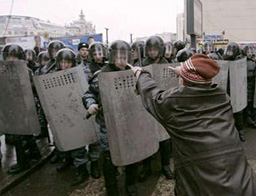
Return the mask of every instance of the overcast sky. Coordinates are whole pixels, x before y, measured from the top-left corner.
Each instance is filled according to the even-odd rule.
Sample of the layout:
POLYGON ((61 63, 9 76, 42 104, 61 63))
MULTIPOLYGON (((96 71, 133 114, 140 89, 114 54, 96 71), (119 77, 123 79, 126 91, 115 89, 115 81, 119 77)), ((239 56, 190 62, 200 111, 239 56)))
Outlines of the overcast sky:
MULTIPOLYGON (((96 27, 96 33, 103 33, 105 40, 105 28, 109 28, 109 40, 113 41, 117 39, 122 39, 128 41, 130 40, 130 33, 133 34, 133 38, 153 35, 154 33, 171 32, 176 32, 176 18, 177 14, 183 12, 183 0, 14 0, 14 3, 12 11, 12 15, 22 15, 36 17, 43 20, 49 20, 52 22, 60 24, 68 24, 73 20, 77 20, 81 10, 82 9, 85 15, 85 19, 92 22, 96 27)), ((11 4, 12 0, 0 0, 0 15, 9 15, 10 13, 11 4)))

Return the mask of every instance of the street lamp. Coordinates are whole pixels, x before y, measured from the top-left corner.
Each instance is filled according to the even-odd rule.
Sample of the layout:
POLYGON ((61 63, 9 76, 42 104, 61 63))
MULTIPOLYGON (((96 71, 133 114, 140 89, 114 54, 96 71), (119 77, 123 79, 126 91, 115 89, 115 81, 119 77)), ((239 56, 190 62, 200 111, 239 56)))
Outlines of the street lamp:
POLYGON ((132 45, 133 41, 133 36, 132 38, 133 34, 130 34, 130 42, 132 45))
POLYGON ((110 29, 106 28, 105 27, 106 33, 106 43, 108 46, 108 30, 110 29))

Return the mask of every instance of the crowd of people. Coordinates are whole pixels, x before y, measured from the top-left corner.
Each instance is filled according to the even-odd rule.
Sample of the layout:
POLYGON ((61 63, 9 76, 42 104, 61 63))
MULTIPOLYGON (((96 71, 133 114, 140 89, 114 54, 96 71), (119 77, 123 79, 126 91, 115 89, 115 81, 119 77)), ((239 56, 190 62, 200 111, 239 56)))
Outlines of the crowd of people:
MULTIPOLYGON (((111 159, 106 126, 97 76, 99 72, 113 72, 131 69, 138 79, 138 90, 147 109, 168 131, 172 138, 159 142, 159 152, 161 156, 161 173, 169 180, 176 179, 176 195, 215 195, 209 191, 219 191, 220 195, 235 195, 234 186, 227 187, 219 175, 216 179, 211 179, 207 182, 207 177, 202 177, 203 172, 212 177, 209 171, 203 171, 202 167, 196 168, 191 167, 180 169, 181 165, 197 164, 203 158, 196 154, 206 148, 208 152, 213 153, 216 159, 220 158, 223 154, 218 157, 215 148, 223 148, 223 152, 230 156, 230 151, 239 148, 236 152, 241 153, 233 160, 238 160, 244 167, 244 172, 237 173, 238 168, 231 164, 215 166, 212 162, 210 167, 218 170, 225 167, 235 168, 230 175, 237 174, 239 181, 242 174, 246 174, 241 183, 241 195, 249 195, 250 191, 256 191, 254 179, 251 175, 249 166, 245 164, 242 158, 241 145, 237 138, 245 142, 244 130, 246 125, 256 128, 254 106, 255 70, 256 60, 254 50, 251 45, 240 46, 233 42, 229 43, 226 48, 215 49, 213 44, 209 41, 204 42, 200 49, 188 48, 183 41, 165 42, 159 36, 150 36, 146 42, 138 41, 131 44, 121 40, 115 41, 108 46, 100 42, 84 43, 79 43, 77 52, 72 48, 57 40, 51 41, 46 50, 37 46, 33 49, 24 50, 17 44, 7 44, 2 48, 3 61, 12 61, 25 60, 31 80, 41 131, 40 135, 19 135, 5 134, 5 140, 7 144, 15 146, 17 163, 11 166, 8 172, 13 175, 28 169, 34 160, 40 160, 41 154, 36 143, 37 139, 48 137, 48 123, 33 83, 32 77, 64 70, 81 65, 86 76, 89 87, 83 95, 82 102, 90 115, 95 115, 96 122, 99 126, 99 140, 93 144, 62 153, 57 147, 50 163, 62 162, 55 170, 62 172, 72 165, 76 166, 77 174, 70 185, 77 185, 87 181, 90 175, 96 179, 100 178, 101 172, 99 159, 102 154, 103 160, 102 167, 107 195, 112 196, 119 195, 117 176, 118 172, 111 159), (219 69, 214 60, 223 60, 234 61, 245 57, 247 61, 247 90, 248 100, 247 107, 242 111, 233 114, 226 93, 230 95, 230 88, 227 86, 227 92, 216 91, 218 95, 206 92, 207 98, 202 98, 202 93, 192 88, 202 85, 208 88, 212 78, 218 73, 219 69), (181 68, 172 70, 183 78, 183 85, 191 87, 194 92, 187 90, 183 92, 177 92, 176 98, 171 96, 176 93, 169 91, 164 95, 157 87, 143 67, 152 64, 165 64, 167 63, 181 63, 181 68), (201 107, 201 102, 212 99, 211 103, 216 110, 210 112, 201 107), (193 116, 199 108, 200 114, 209 124, 195 123, 198 119, 193 116), (213 129, 211 125, 212 121, 223 132, 215 133, 215 139, 210 138, 213 129), (171 172, 170 165, 170 160, 172 156, 176 157, 177 170, 171 172), (195 93, 196 99, 188 101, 181 95, 195 93), (186 118, 178 106, 191 105, 187 110, 182 110, 187 114, 186 118), (169 107, 174 116, 165 116, 169 107), (207 70, 199 73, 195 70, 201 70, 201 66, 205 66, 207 70), (196 131, 189 134, 189 129, 194 131, 196 127, 205 131, 196 131), (192 159, 184 161, 181 157, 186 155, 192 159), (195 181, 199 180, 205 188, 201 188, 195 181), (185 132, 182 136, 176 131, 181 129, 185 132), (202 84, 194 78, 202 77, 202 84), (89 161, 91 164, 90 171, 86 168, 89 161), (190 73, 191 64, 196 68, 190 73), (222 112, 225 107, 228 113, 222 112), (165 100, 171 99, 172 104, 165 100), (223 187, 215 184, 222 183, 223 187), (198 161, 192 157, 199 157, 198 161), (226 139, 225 145, 221 142, 226 139), (207 129, 207 135, 203 134, 207 129), (210 146, 214 146, 214 152, 210 146), (246 179, 248 185, 244 185, 246 179), (204 179, 202 183, 199 178, 204 179), (216 96, 216 100, 211 98, 216 96), (192 134, 197 132, 197 136, 192 134), (132 67, 126 64, 134 65, 132 67), (235 145, 235 148, 229 147, 235 145)), ((125 179, 127 195, 138 195, 136 183, 138 179, 141 183, 151 178, 152 172, 151 164, 152 156, 140 162, 125 166, 125 179), (140 164, 143 169, 137 178, 137 171, 140 164)), ((211 158, 204 156, 207 160, 211 158)), ((235 184, 234 180, 230 182, 235 184)))

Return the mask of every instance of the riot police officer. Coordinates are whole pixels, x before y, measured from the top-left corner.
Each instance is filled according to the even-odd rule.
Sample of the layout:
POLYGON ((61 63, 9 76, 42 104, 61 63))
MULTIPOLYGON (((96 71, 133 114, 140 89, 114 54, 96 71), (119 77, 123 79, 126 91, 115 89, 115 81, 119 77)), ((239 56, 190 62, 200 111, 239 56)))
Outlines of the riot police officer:
MULTIPOLYGON (((94 81, 91 82, 88 91, 84 94, 83 99, 84 106, 88 109, 88 112, 92 115, 96 114, 96 121, 100 127, 100 143, 103 153, 103 171, 105 182, 106 191, 108 196, 118 196, 119 194, 118 187, 118 183, 116 178, 116 174, 117 168, 113 164, 110 154, 107 133, 103 112, 102 107, 100 107, 101 103, 100 92, 99 94, 98 78, 94 76, 94 81)), ((119 71, 127 69, 127 62, 131 63, 131 53, 129 44, 121 40, 113 42, 110 46, 109 51, 109 63, 101 69, 101 72, 108 72, 119 71)), ((132 165, 126 166, 126 188, 128 195, 137 195, 137 189, 135 185, 136 173, 136 167, 137 169, 136 163, 132 165)))
POLYGON ((45 67, 43 67, 42 72, 44 73, 48 73, 53 71, 56 70, 56 65, 55 58, 57 53, 60 49, 64 48, 64 44, 60 41, 56 40, 54 40, 50 42, 47 47, 47 50, 50 57, 50 59, 47 63, 45 67))
POLYGON ((183 41, 179 40, 177 42, 176 40, 173 44, 174 48, 173 46, 173 56, 176 58, 177 53, 184 48, 185 48, 185 43, 183 41))
POLYGON ((194 52, 189 49, 183 48, 185 49, 180 50, 177 54, 176 57, 178 62, 184 62, 192 56, 193 56, 194 52))
MULTIPOLYGON (((89 177, 89 173, 88 173, 86 165, 88 161, 87 153, 85 147, 85 146, 72 150, 63 152, 60 152, 60 156, 64 159, 62 163, 56 170, 60 172, 66 169, 73 163, 76 169, 77 170, 76 175, 71 184, 73 186, 80 184, 86 181, 89 177)), ((67 48, 63 48, 58 51, 56 55, 56 71, 65 70, 77 66, 76 61, 75 57, 76 57, 75 53, 71 50, 67 48)))
MULTIPOLYGON (((147 40, 145 44, 145 54, 146 58, 143 61, 143 66, 146 66, 150 64, 164 64, 169 62, 163 57, 164 51, 164 43, 162 39, 160 37, 156 36, 152 36, 147 39, 147 40)), ((172 179, 173 175, 170 169, 170 160, 169 162, 170 154, 170 149, 171 143, 170 145, 171 140, 169 139, 159 143, 160 145, 161 162, 162 168, 162 172, 167 179, 172 179)), ((151 167, 151 156, 143 161, 143 169, 140 175, 139 179, 140 181, 144 181, 148 179, 151 175, 152 172, 151 167)))
MULTIPOLYGON (((11 137, 13 137, 16 154, 17 159, 17 163, 11 166, 8 171, 9 173, 14 174, 19 173, 29 168, 30 166, 30 161, 31 159, 35 159, 37 160, 41 158, 41 154, 36 144, 35 139, 33 135, 14 135, 11 137)), ((25 54, 23 50, 19 45, 13 44, 8 44, 7 46, 6 44, 2 50, 3 58, 3 60, 8 61, 12 61, 25 60, 25 54)), ((32 78, 33 73, 28 67, 30 78, 32 78)))
POLYGON ((42 71, 43 67, 47 65, 45 64, 50 60, 50 56, 49 56, 48 52, 44 51, 39 53, 37 58, 38 60, 38 67, 36 71, 35 70, 35 75, 39 75, 43 74, 42 71))
POLYGON ((172 43, 170 42, 165 42, 164 45, 164 56, 169 63, 173 63, 173 59, 175 58, 174 53, 174 47, 172 43))
POLYGON ((202 53, 207 55, 214 52, 214 47, 212 43, 213 42, 207 41, 206 40, 203 44, 202 51, 202 53))
POLYGON ((36 52, 34 50, 30 49, 26 49, 25 52, 25 60, 27 61, 27 65, 33 72, 33 73, 37 70, 38 66, 36 62, 36 52))
POLYGON ((140 66, 142 66, 142 61, 144 57, 144 48, 145 44, 144 41, 137 41, 131 44, 132 57, 134 66, 136 64, 140 66))
MULTIPOLYGON (((45 137, 49 137, 47 124, 48 124, 47 120, 42 107, 38 96, 36 92, 35 96, 35 100, 37 109, 37 112, 40 124, 41 130, 40 134, 37 137, 36 135, 36 139, 40 139, 45 137)), ((47 65, 46 64, 50 59, 49 54, 45 51, 39 53, 37 58, 38 60, 38 67, 35 72, 36 77, 37 76, 43 74, 42 71, 43 67, 47 65)))
POLYGON ((253 50, 252 46, 247 44, 248 45, 245 45, 242 51, 247 60, 247 106, 245 110, 245 121, 249 127, 250 126, 256 129, 255 117, 255 113, 253 105, 254 101, 254 97, 255 81, 255 69, 256 65, 254 61, 252 60, 253 54, 253 50))
MULTIPOLYGON (((240 51, 238 44, 234 42, 230 42, 227 46, 227 47, 224 53, 224 59, 227 60, 233 61, 239 59, 240 51)), ((241 112, 234 113, 235 125, 238 131, 239 135, 241 141, 245 141, 244 129, 243 112, 244 111, 239 111, 241 112)), ((229 74, 228 76, 228 81, 227 92, 230 96, 230 85, 229 74)))

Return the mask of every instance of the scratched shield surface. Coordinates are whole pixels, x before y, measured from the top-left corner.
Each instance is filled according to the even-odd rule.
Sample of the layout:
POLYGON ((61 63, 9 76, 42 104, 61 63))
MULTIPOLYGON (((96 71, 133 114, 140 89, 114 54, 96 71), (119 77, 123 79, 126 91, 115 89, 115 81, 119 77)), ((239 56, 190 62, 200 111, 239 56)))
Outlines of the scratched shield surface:
POLYGON ((242 111, 247 105, 247 63, 246 58, 245 58, 234 61, 229 61, 230 77, 230 88, 231 104, 233 108, 233 111, 234 113, 242 111))
POLYGON ((132 164, 140 161, 154 154, 159 149, 159 141, 157 137, 155 127, 157 122, 145 109, 142 104, 141 99, 135 92, 136 79, 130 70, 125 71, 111 72, 103 72, 99 74, 99 84, 102 103, 107 131, 111 157, 114 165, 121 166, 132 164))
POLYGON ((216 61, 220 68, 220 70, 218 74, 213 78, 213 83, 217 84, 226 91, 227 90, 228 74, 230 62, 228 61, 219 60, 217 61, 216 61))
POLYGON ((41 103, 46 115, 49 124, 53 133, 54 140, 57 146, 60 151, 66 151, 76 149, 95 142, 97 141, 96 128, 94 118, 86 119, 86 112, 87 112, 82 103, 82 97, 83 93, 87 90, 88 84, 85 78, 83 70, 81 66, 69 69, 35 77, 34 81, 41 103))
POLYGON ((0 124, 0 135, 4 133, 13 134, 26 135, 39 134, 40 130, 39 121, 37 115, 36 110, 32 88, 27 67, 26 63, 23 61, 0 61, 0 124))
MULTIPOLYGON (((146 67, 144 68, 147 70, 152 73, 152 78, 154 79, 160 89, 167 90, 170 88, 177 87, 179 84, 179 76, 173 72, 169 67, 168 69, 169 66, 174 67, 179 66, 179 63, 173 63, 171 64, 153 64, 146 67)), ((160 123, 155 123, 155 129, 159 131, 157 132, 156 132, 160 142, 170 138, 169 134, 167 132, 164 128, 160 123)))

